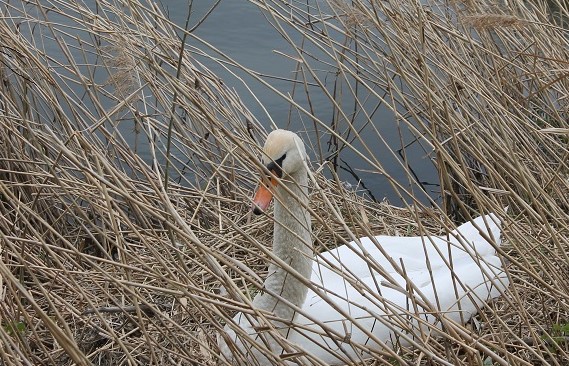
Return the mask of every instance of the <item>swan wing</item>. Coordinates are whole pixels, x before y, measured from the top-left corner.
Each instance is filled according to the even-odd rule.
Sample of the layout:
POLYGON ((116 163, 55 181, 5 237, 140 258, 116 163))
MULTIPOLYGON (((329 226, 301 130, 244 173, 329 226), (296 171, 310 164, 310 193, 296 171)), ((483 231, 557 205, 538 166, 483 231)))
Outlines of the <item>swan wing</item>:
POLYGON ((291 334, 291 340, 328 362, 340 359, 347 361, 359 360, 365 352, 361 347, 391 347, 395 341, 395 334, 402 335, 404 344, 412 338, 407 334, 416 333, 421 325, 417 318, 441 328, 433 311, 444 312, 447 318, 463 323, 478 311, 488 299, 495 297, 509 284, 502 270, 500 259, 494 255, 495 249, 485 236, 499 244, 499 227, 491 216, 460 226, 446 238, 432 236, 414 237, 401 237, 379 236, 372 238, 363 238, 318 255, 314 262, 311 280, 313 285, 302 308, 302 313, 294 322, 299 324, 291 334))
MULTIPOLYGON (((425 270, 427 259, 431 270, 441 267, 448 268, 451 261, 464 257, 484 257, 495 253, 495 246, 485 239, 495 240, 496 245, 500 245, 500 222, 493 213, 475 219, 460 226, 446 237, 430 236, 403 237, 387 236, 364 237, 318 255, 316 262, 321 264, 313 267, 314 272, 321 271, 322 266, 330 268, 336 268, 350 273, 356 277, 368 276, 372 267, 378 267, 390 274, 399 272, 392 265, 400 266, 404 262, 406 273, 425 270)), ((323 278, 327 274, 322 274, 323 278)))
POLYGON ((301 344, 306 351, 317 356, 326 363, 357 361, 369 354, 369 349, 392 347, 397 341, 407 345, 415 334, 419 334, 421 326, 424 333, 433 330, 424 324, 429 323, 440 329, 441 325, 433 311, 444 313, 446 318, 461 323, 469 320, 488 299, 498 296, 507 285, 507 279, 501 269, 501 262, 495 255, 477 262, 468 257, 459 258, 454 264, 453 270, 417 271, 414 278, 409 279, 416 287, 411 291, 406 290, 406 281, 401 277, 397 278, 399 289, 394 286, 386 286, 386 280, 379 274, 362 278, 348 280, 336 272, 332 272, 325 280, 325 286, 321 283, 310 289, 300 316, 295 319, 296 325, 289 339, 297 344, 301 344))

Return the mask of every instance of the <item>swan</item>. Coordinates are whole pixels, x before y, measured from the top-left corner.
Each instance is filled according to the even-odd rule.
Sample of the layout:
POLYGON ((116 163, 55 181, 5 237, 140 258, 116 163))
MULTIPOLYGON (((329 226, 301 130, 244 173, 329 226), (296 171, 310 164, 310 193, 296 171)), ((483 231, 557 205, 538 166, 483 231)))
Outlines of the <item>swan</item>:
POLYGON ((274 214, 273 258, 261 291, 252 301, 252 313, 239 312, 225 327, 217 341, 224 359, 230 363, 272 365, 279 361, 289 364, 324 365, 346 364, 373 357, 374 350, 391 349, 397 344, 420 344, 421 338, 412 334, 436 334, 442 331, 444 321, 465 324, 485 302, 499 295, 508 286, 508 280, 502 269, 502 263, 495 253, 495 246, 500 244, 501 222, 494 214, 479 217, 460 226, 446 236, 399 237, 387 236, 365 237, 317 255, 313 251, 309 210, 307 154, 303 142, 297 134, 286 130, 275 130, 268 135, 263 150, 263 162, 270 174, 260 186, 253 200, 252 208, 256 215, 266 211, 275 195, 274 214))

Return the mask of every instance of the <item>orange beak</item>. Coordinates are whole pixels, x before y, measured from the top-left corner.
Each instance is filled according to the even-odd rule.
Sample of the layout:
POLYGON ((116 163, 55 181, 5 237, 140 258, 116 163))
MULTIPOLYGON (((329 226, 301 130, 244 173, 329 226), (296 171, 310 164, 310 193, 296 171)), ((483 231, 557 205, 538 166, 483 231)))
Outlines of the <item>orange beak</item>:
POLYGON ((271 190, 278 185, 278 181, 273 175, 270 179, 270 183, 271 187, 270 188, 266 185, 265 181, 262 181, 253 199, 252 206, 252 210, 254 214, 259 215, 265 211, 269 206, 271 202, 273 197, 273 193, 271 190))

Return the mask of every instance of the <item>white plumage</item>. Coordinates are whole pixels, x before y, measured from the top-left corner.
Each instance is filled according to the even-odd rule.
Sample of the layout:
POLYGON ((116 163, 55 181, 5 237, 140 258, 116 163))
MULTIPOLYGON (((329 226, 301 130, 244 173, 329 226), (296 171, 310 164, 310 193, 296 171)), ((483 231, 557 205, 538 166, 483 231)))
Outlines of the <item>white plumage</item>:
POLYGON ((444 237, 405 237, 377 236, 373 240, 366 237, 315 256, 312 249, 310 217, 305 207, 308 203, 306 154, 303 143, 297 135, 288 131, 276 130, 268 136, 264 149, 267 167, 278 179, 273 177, 268 187, 262 186, 254 201, 255 211, 264 211, 268 206, 273 192, 276 196, 273 252, 282 265, 271 264, 263 290, 253 301, 254 307, 277 317, 270 323, 279 330, 279 335, 273 336, 257 327, 258 321, 239 312, 233 319, 251 340, 239 338, 229 323, 225 329, 227 334, 218 340, 225 359, 234 363, 241 357, 248 364, 273 365, 275 359, 288 357, 295 362, 307 364, 342 364, 371 357, 374 350, 393 346, 397 333, 402 344, 421 341, 412 334, 430 334, 434 337, 441 326, 440 318, 462 324, 471 318, 486 301, 499 295, 508 284, 500 259, 495 254, 495 245, 500 245, 500 220, 492 213, 462 225, 444 237), (310 279, 312 286, 306 286, 304 281, 290 274, 290 269, 281 268, 287 264, 293 268, 301 278, 310 279), (259 351, 251 342, 271 351, 259 351), (243 354, 234 358, 233 351, 243 354))

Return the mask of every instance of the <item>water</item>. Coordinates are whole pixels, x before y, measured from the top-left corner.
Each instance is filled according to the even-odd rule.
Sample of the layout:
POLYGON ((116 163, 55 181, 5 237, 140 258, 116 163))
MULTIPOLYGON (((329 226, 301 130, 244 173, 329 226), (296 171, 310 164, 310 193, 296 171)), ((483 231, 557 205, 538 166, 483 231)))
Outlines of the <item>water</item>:
MULTIPOLYGON (((414 187, 413 192, 420 201, 426 202, 428 196, 437 201, 439 195, 437 186, 428 185, 437 181, 437 174, 429 158, 429 150, 414 142, 415 138, 405 127, 394 119, 393 112, 381 105, 376 109, 377 98, 362 98, 366 111, 375 110, 368 121, 362 114, 355 118, 355 124, 363 128, 362 135, 371 152, 364 155, 376 157, 384 170, 380 173, 352 150, 343 148, 338 159, 333 159, 337 146, 329 144, 329 134, 323 134, 320 140, 322 151, 318 151, 316 144, 308 145, 310 157, 316 166, 326 157, 335 162, 339 178, 375 200, 388 199, 391 203, 402 204, 400 196, 392 187, 386 176, 391 177, 405 188, 414 187), (416 181, 425 182, 424 188, 430 193, 424 194, 416 181), (398 152, 405 146, 406 163, 398 152), (378 139, 375 128, 383 139, 378 139), (407 173, 405 169, 412 169, 412 174, 407 173), (409 179, 414 174, 417 179, 409 179)), ((277 90, 286 94, 292 92, 296 61, 282 55, 294 55, 292 48, 271 25, 259 8, 247 1, 223 0, 193 33, 199 39, 187 38, 191 45, 221 59, 229 58, 240 64, 265 76, 264 80, 277 90)), ((216 63, 209 57, 199 60, 220 77, 226 85, 236 90, 247 107, 268 130, 275 127, 307 132, 310 141, 315 142, 314 125, 308 116, 291 111, 289 103, 261 83, 237 68, 226 69, 227 63, 216 63)), ((212 7, 216 0, 200 0, 192 2, 191 11, 188 1, 161 2, 169 18, 181 27, 185 26, 189 14, 189 28, 195 26, 212 7)), ((310 92, 310 106, 318 118, 331 124, 336 118, 332 104, 320 89, 314 87, 310 92)), ((334 86, 334 75, 326 74, 331 71, 319 67, 319 78, 326 81, 326 88, 332 93, 334 86)), ((309 105, 301 89, 293 99, 308 110, 309 105)), ((353 97, 338 98, 348 112, 354 102, 353 97)), ((149 157, 148 145, 139 145, 139 155, 149 157)), ((96 0, 85 0, 84 5, 96 10, 96 0)), ((308 47, 310 53, 324 57, 315 47, 308 47)), ((54 57, 63 58, 58 47, 54 46, 54 57)), ((127 143, 132 145, 135 137, 126 135, 127 143)), ((345 122, 340 120, 339 130, 346 130, 345 122)), ((362 152, 362 146, 356 141, 353 146, 362 152)), ((86 110, 95 110, 96 106, 86 105, 86 110)), ((65 17, 60 17, 55 21, 65 23, 65 17)), ((51 19, 58 14, 49 14, 51 19)), ((403 197, 405 201, 410 201, 409 197, 403 197)), ((131 125, 125 131, 133 130, 131 125)), ((321 125, 320 132, 325 131, 321 125)))
MULTIPOLYGON (((404 127, 395 122, 393 112, 381 105, 371 121, 383 137, 385 142, 379 140, 372 130, 366 143, 384 168, 385 174, 376 172, 353 151, 349 149, 343 150, 338 161, 338 173, 341 179, 377 200, 387 199, 394 204, 401 204, 400 195, 393 189, 385 175, 389 175, 406 188, 414 186, 413 191, 421 201, 426 202, 427 198, 415 181, 411 181, 405 169, 409 167, 432 199, 438 200, 437 173, 428 155, 428 149, 415 142, 415 137, 404 127), (407 144, 411 144, 405 150, 407 164, 403 163, 398 151, 407 144)), ((262 12, 255 5, 245 1, 223 1, 197 29, 195 34, 237 62, 264 75, 271 75, 266 80, 279 91, 289 93, 293 87, 292 83, 286 80, 294 77, 295 62, 281 54, 295 55, 290 46, 265 18, 262 12)), ((226 84, 236 88, 245 104, 267 128, 271 130, 271 120, 280 128, 286 128, 296 131, 303 130, 314 131, 313 125, 306 117, 302 118, 293 113, 291 120, 289 103, 257 81, 234 69, 245 81, 267 111, 268 116, 242 83, 219 65, 209 62, 207 66, 224 80, 226 84)), ((331 122, 334 118, 330 101, 320 92, 310 94, 312 108, 321 120, 331 122)), ((167 4, 165 8, 171 19, 182 27, 185 23, 188 13, 188 4, 167 4)), ((195 24, 210 8, 216 2, 211 0, 200 0, 193 3, 190 24, 195 24)), ((318 154, 316 146, 312 146, 313 150, 310 154, 313 161, 318 162, 318 154)), ((294 100, 304 106, 309 106, 301 96, 296 96, 294 100)), ((320 140, 322 145, 326 150, 329 138, 325 137, 320 140)), ((331 156, 333 151, 323 151, 323 157, 331 156)), ((309 51, 313 53, 319 52, 313 46, 309 51)), ((363 132, 364 137, 370 130, 369 126, 363 132)), ((351 100, 346 100, 344 105, 350 105, 351 100)), ((360 125, 368 122, 360 120, 360 125)), ((409 197, 402 198, 410 202, 409 197)), ((376 99, 369 103, 377 103, 376 99)))

